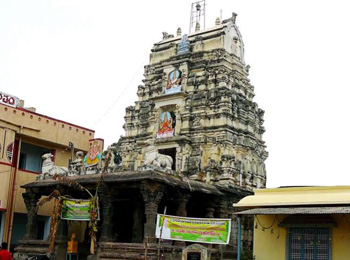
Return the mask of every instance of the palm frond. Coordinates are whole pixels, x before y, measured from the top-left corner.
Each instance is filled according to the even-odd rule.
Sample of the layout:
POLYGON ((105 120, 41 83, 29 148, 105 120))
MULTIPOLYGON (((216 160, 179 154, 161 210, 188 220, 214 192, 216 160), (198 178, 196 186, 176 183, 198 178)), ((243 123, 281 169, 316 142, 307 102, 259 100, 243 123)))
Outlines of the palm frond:
POLYGON ((42 199, 37 203, 35 210, 37 212, 39 209, 41 207, 48 202, 49 202, 54 198, 59 199, 57 198, 61 195, 60 194, 58 190, 54 190, 49 196, 42 199))

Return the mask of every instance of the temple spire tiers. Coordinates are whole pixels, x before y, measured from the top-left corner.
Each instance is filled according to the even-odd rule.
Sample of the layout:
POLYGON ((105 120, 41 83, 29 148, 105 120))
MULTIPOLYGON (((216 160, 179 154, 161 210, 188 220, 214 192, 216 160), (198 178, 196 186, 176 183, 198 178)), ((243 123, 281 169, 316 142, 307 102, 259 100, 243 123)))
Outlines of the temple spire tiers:
MULTIPOLYGON (((264 112, 254 101, 254 87, 248 78, 250 66, 245 63, 245 51, 242 36, 236 24, 237 13, 232 13, 231 17, 222 21, 216 19, 214 28, 202 30, 198 23, 194 33, 181 35, 178 29, 175 38, 163 32, 163 39, 152 47, 149 65, 145 66, 143 85, 138 87, 138 102, 126 109, 125 124, 125 136, 120 138, 118 150, 121 154, 123 168, 132 171, 158 171, 166 175, 178 176, 182 181, 194 182, 212 186, 232 195, 226 196, 218 196, 215 200, 203 201, 202 209, 188 211, 187 204, 192 204, 196 197, 191 191, 188 198, 177 200, 176 193, 172 195, 178 207, 172 214, 212 218, 216 217, 237 219, 228 212, 229 204, 245 195, 237 190, 251 191, 255 188, 263 188, 266 184, 265 160, 268 156, 265 143, 262 138, 264 131, 264 112)), ((158 204, 145 202, 148 222, 144 230, 153 230, 155 212, 158 204)), ((231 230, 238 228, 235 222, 231 230)), ((232 232, 232 239, 236 236, 236 232, 232 232)), ((234 244, 229 249, 234 251, 234 244)), ((227 249, 219 248, 222 252, 227 249)), ((251 238, 247 235, 247 242, 251 238)))
MULTIPOLYGON (((205 29, 197 28, 195 32, 183 34, 179 28, 174 35, 164 32, 162 38, 152 47, 149 64, 145 65, 143 84, 137 87, 138 99, 133 106, 126 107, 124 128, 125 134, 107 152, 121 157, 121 164, 110 160, 103 161, 102 155, 93 157, 100 147, 98 143, 91 144, 91 151, 84 157, 79 153, 68 170, 55 167, 49 155, 45 157, 47 164, 45 171, 37 181, 23 186, 28 191, 33 188, 38 190, 40 195, 48 195, 58 182, 50 179, 55 171, 81 184, 93 193, 98 185, 101 171, 104 167, 104 162, 108 164, 99 193, 101 217, 97 238, 98 250, 98 259, 151 259, 158 250, 155 235, 157 214, 163 214, 166 206, 168 215, 192 218, 229 218, 233 219, 230 246, 207 246, 213 260, 235 258, 237 225, 233 212, 232 203, 252 193, 253 188, 264 188, 266 184, 265 160, 268 156, 263 138, 264 128, 264 112, 254 100, 254 87, 248 78, 249 67, 245 62, 245 51, 242 36, 236 24, 236 16, 234 12, 231 18, 221 21, 217 19, 214 27, 205 29)), ((172 241, 161 241, 160 246, 165 259, 182 259, 182 251, 185 242, 176 242, 172 241)), ((252 242, 250 220, 244 220, 243 236, 247 246, 252 242)), ((68 187, 71 195, 79 196, 78 192, 72 192, 72 187, 68 187)), ((31 204, 28 199, 28 211, 31 204)))
POLYGON ((174 38, 166 37, 152 48, 149 66, 145 66, 143 85, 138 87, 138 100, 135 106, 127 107, 124 127, 126 134, 120 140, 120 151, 123 167, 130 170, 147 170, 149 165, 158 166, 162 170, 168 172, 170 164, 173 171, 184 174, 190 179, 227 187, 241 186, 251 190, 265 186, 266 174, 264 162, 268 155, 262 136, 265 130, 263 126, 263 112, 253 100, 255 93, 248 76, 250 66, 245 64, 243 39, 236 25, 236 16, 234 12, 230 18, 222 21, 216 20, 216 26, 210 29, 198 30, 188 35, 178 35, 174 38), (184 146, 179 140, 189 140, 184 146), (152 149, 154 158, 149 155, 152 149), (170 163, 164 162, 166 157, 170 163))

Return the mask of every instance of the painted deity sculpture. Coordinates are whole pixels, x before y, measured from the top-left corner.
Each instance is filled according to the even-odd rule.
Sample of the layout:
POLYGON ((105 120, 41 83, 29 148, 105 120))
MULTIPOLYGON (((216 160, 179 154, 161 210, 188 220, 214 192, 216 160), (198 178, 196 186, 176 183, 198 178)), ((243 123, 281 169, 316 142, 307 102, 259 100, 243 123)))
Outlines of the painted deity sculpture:
POLYGON ((172 116, 170 112, 163 112, 161 116, 160 122, 159 125, 159 129, 157 133, 157 138, 163 138, 170 137, 174 136, 174 130, 173 126, 174 121, 172 116))
POLYGON ((182 78, 182 74, 180 70, 176 69, 172 71, 171 71, 168 76, 168 82, 165 90, 165 94, 172 94, 176 93, 181 92, 182 84, 181 86, 182 78))
POLYGON ((100 145, 95 141, 94 141, 90 147, 88 154, 84 157, 84 165, 86 169, 86 174, 93 174, 98 172, 98 169, 100 165, 102 153, 102 149, 100 145))

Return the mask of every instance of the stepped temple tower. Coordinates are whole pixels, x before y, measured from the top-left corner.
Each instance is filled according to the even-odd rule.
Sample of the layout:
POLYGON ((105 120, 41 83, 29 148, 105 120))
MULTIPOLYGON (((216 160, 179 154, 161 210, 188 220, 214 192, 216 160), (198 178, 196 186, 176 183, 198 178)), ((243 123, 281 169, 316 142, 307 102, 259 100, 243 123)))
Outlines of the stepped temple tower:
MULTIPOLYGON (((152 47, 149 65, 145 66, 144 80, 137 90, 138 100, 134 106, 127 107, 124 126, 125 134, 117 143, 108 148, 108 153, 104 162, 101 152, 103 144, 91 143, 88 155, 76 150, 76 158, 71 158, 68 169, 60 169, 51 161, 52 155, 45 155, 44 167, 37 181, 21 186, 25 191, 23 195, 29 217, 25 236, 16 249, 16 254, 22 258, 48 252, 49 242, 37 240, 37 213, 34 209, 40 198, 56 191, 65 196, 76 199, 90 199, 88 193, 76 189, 76 182, 83 186, 92 194, 98 194, 100 214, 96 229, 97 252, 92 259, 205 259, 201 258, 189 258, 188 252, 198 251, 194 257, 209 255, 212 260, 235 259, 237 252, 237 237, 238 223, 233 205, 246 196, 252 194, 252 188, 264 188, 266 184, 266 174, 264 162, 268 155, 262 136, 265 130, 263 126, 263 112, 253 100, 255 91, 248 78, 249 67, 244 62, 244 44, 236 23, 236 14, 224 21, 216 20, 214 28, 200 30, 198 25, 195 32, 183 35, 179 27, 176 37, 164 32, 163 39, 152 47), (169 215, 194 218, 220 218, 231 219, 230 242, 224 245, 194 244, 183 241, 158 241, 155 234, 157 214, 165 212, 169 215), (67 177, 65 182, 52 178, 54 172, 67 177)), ((89 234, 89 226, 80 222, 59 220, 52 259, 63 259, 67 248, 67 242, 73 233, 78 244, 80 259, 86 259, 93 244, 89 234)), ((242 217, 242 248, 252 247, 253 221, 249 217, 242 217)))
POLYGON ((181 35, 180 27, 176 37, 163 32, 163 40, 155 44, 151 51, 150 62, 145 68, 143 84, 139 86, 137 92, 139 99, 134 106, 127 107, 124 127, 126 134, 121 140, 121 151, 123 168, 133 171, 150 167, 150 161, 158 154, 170 155, 172 163, 171 170, 190 179, 230 187, 239 186, 247 189, 265 187, 266 182, 265 161, 267 154, 262 136, 265 130, 263 126, 263 112, 253 100, 254 88, 248 79, 249 67, 244 60, 244 46, 241 35, 235 23, 236 13, 231 18, 222 22, 217 21, 215 27, 204 30, 199 30, 189 35, 181 35))

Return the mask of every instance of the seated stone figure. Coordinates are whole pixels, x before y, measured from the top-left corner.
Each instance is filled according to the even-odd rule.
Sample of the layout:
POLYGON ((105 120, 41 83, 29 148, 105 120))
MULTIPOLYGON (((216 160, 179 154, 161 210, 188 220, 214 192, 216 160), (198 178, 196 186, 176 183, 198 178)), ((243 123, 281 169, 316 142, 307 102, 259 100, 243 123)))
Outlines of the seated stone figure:
POLYGON ((106 167, 105 166, 106 159, 109 153, 110 155, 110 159, 108 163, 107 170, 107 172, 114 172, 119 169, 119 170, 123 169, 120 167, 122 166, 115 163, 115 159, 116 155, 115 156, 116 148, 113 146, 108 146, 107 151, 108 151, 107 155, 102 156, 102 168, 106 167))
POLYGON ((82 175, 83 171, 83 157, 84 155, 82 151, 78 151, 76 154, 76 159, 71 162, 70 167, 71 167, 68 176, 81 175, 82 175))

